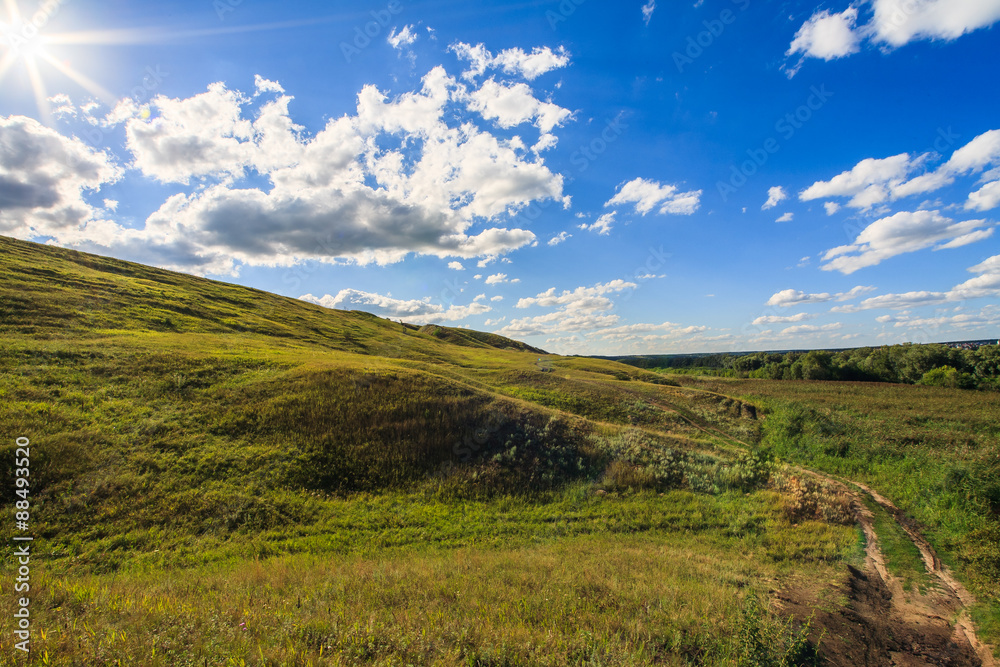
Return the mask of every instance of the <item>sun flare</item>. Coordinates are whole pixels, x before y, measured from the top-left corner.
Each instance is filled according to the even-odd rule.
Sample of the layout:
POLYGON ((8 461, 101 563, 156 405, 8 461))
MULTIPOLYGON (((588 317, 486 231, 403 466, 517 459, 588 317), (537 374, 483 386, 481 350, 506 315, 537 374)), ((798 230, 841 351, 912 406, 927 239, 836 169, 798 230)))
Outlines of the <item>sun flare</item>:
POLYGON ((56 85, 62 77, 70 79, 107 106, 113 107, 119 99, 92 79, 73 67, 69 58, 59 51, 64 48, 166 43, 181 39, 204 38, 230 34, 276 31, 333 22, 344 17, 339 15, 287 21, 210 28, 175 30, 160 28, 125 28, 52 32, 49 25, 60 13, 67 0, 47 0, 30 16, 22 13, 17 0, 0 0, 6 12, 5 20, 0 20, 0 85, 13 68, 22 67, 30 83, 40 119, 45 124, 52 125, 51 98, 46 83, 56 85))
POLYGON ((5 0, 6 20, 0 23, 0 47, 2 51, 0 58, 0 83, 14 67, 22 67, 30 83, 40 119, 47 124, 51 124, 51 108, 47 82, 54 72, 72 80, 91 94, 105 102, 114 102, 113 96, 95 81, 73 68, 68 60, 60 58, 52 49, 52 43, 59 40, 45 33, 49 24, 59 13, 64 0, 50 0, 42 5, 30 16, 22 13, 16 0, 5 0))

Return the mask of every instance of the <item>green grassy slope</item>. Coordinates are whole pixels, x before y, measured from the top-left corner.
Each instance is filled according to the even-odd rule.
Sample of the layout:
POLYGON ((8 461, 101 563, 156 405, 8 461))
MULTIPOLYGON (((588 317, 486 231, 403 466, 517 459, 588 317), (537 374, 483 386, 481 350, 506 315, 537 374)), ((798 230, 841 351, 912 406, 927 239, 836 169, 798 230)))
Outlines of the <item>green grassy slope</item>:
POLYGON ((334 350, 392 357, 420 358, 442 354, 441 347, 428 344, 441 337, 470 346, 541 352, 521 343, 489 334, 476 334, 446 327, 431 327, 428 333, 359 311, 331 311, 323 307, 257 290, 75 251, 0 237, 0 333, 50 338, 80 338, 127 332, 226 335, 215 342, 231 348, 242 338, 267 339, 280 346, 314 346, 334 350))
POLYGON ((321 527, 324 513, 320 498, 396 490, 476 498, 548 490, 582 479, 663 488, 743 484, 739 466, 717 441, 652 401, 668 402, 686 410, 708 410, 740 432, 757 427, 752 421, 729 415, 715 403, 664 385, 658 375, 612 363, 550 356, 499 336, 435 326, 409 327, 364 313, 332 310, 254 290, 86 254, 0 238, 0 396, 0 420, 8 437, 0 447, 0 494, 13 493, 13 439, 22 435, 36 442, 33 464, 34 524, 58 557, 111 569, 165 545, 183 545, 188 554, 234 553, 262 531, 298 532, 299 547, 289 533, 282 536, 283 549, 301 549, 321 527))
MULTIPOLYGON (((134 665, 276 664, 778 664, 804 647, 790 624, 750 601, 797 581, 814 596, 836 600, 849 562, 860 564, 856 527, 788 512, 786 498, 766 487, 772 464, 732 444, 760 442, 763 430, 752 405, 614 362, 553 356, 495 335, 437 326, 417 327, 135 264, 0 237, 0 497, 13 498, 15 437, 31 438, 31 534, 36 537, 33 600, 36 650, 25 664, 134 665)), ((0 636, 0 666, 12 655, 6 626, 0 636)), ((0 538, 9 542, 15 526, 0 523, 0 538)))

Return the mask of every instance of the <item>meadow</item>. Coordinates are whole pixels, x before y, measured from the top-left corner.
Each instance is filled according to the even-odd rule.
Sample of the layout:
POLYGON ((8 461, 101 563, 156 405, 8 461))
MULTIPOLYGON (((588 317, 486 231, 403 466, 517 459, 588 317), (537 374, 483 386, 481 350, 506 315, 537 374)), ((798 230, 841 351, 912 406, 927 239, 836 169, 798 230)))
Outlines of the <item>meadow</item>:
MULTIPOLYGON (((31 439, 32 643, 29 655, 14 651, 10 614, 0 634, 1 665, 687 665, 853 664, 858 640, 846 623, 822 623, 851 613, 851 571, 864 565, 864 539, 841 497, 814 493, 807 508, 793 490, 800 477, 787 461, 865 480, 909 511, 980 598, 977 620, 996 644, 995 510, 990 504, 999 413, 987 394, 970 402, 961 390, 881 386, 887 395, 872 409, 854 384, 739 381, 665 375, 599 359, 557 357, 501 337, 445 327, 404 325, 359 312, 333 311, 263 292, 66 250, 0 238, 0 491, 14 498, 15 437, 31 439), (906 402, 912 404, 904 443, 895 432, 906 402)), ((918 588, 922 581, 900 537, 890 566, 918 588)), ((0 581, 5 608, 14 609, 13 558, 6 558, 0 581)), ((0 535, 9 544, 16 528, 5 520, 0 535)))
POLYGON ((947 564, 954 568, 983 604, 974 613, 981 626, 995 643, 1000 629, 1000 411, 1000 393, 945 388, 861 383, 754 380, 672 376, 678 378, 685 386, 737 396, 760 405, 768 416, 763 423, 763 446, 780 459, 860 482, 877 489, 911 517, 947 564))

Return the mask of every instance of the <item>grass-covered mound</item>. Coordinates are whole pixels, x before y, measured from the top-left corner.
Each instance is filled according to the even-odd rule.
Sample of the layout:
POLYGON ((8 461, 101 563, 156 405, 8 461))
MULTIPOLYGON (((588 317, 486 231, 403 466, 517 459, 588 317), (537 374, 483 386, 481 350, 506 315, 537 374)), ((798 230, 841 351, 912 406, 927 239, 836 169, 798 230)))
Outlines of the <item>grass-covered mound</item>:
POLYGON ((499 336, 435 326, 415 327, 357 312, 338 311, 241 287, 57 248, 0 238, 0 303, 5 304, 0 347, 0 422, 12 436, 0 449, 8 473, 0 478, 0 493, 12 494, 14 437, 29 437, 36 447, 32 465, 33 523, 54 556, 107 569, 125 565, 133 554, 191 541, 234 546, 262 531, 307 531, 323 518, 316 499, 394 490, 478 497, 545 492, 578 480, 602 481, 609 488, 714 488, 730 457, 713 439, 652 401, 667 400, 695 409, 702 396, 661 396, 657 375, 607 362, 552 357, 499 336), (633 429, 629 448, 620 445, 626 429, 633 429))

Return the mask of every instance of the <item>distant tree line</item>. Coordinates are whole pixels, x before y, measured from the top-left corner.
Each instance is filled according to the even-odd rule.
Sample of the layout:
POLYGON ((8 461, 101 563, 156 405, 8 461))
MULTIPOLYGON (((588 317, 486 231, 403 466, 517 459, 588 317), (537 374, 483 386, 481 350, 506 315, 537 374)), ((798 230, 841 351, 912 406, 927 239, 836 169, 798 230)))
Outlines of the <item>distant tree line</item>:
POLYGON ((701 373, 745 378, 859 381, 900 383, 1000 391, 1000 345, 984 345, 974 349, 960 349, 940 344, 904 344, 889 346, 860 348, 838 351, 759 352, 747 354, 711 354, 620 358, 619 361, 643 368, 668 370, 683 373, 701 373))

